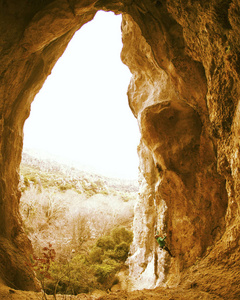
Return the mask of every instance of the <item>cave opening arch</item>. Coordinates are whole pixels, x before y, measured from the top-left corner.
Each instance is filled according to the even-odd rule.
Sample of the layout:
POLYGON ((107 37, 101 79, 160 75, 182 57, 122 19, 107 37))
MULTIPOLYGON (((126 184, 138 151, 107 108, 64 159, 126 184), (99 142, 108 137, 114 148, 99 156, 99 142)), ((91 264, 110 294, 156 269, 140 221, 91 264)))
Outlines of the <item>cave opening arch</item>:
MULTIPOLYGON (((214 145, 215 141, 211 135, 208 108, 206 103, 207 87, 207 74, 204 69, 201 56, 188 39, 184 39, 183 28, 176 20, 178 14, 173 5, 169 7, 161 1, 121 1, 117 2, 107 1, 60 1, 42 1, 40 6, 26 0, 17 6, 14 1, 8 1, 1 11, 1 16, 6 24, 3 41, 9 50, 4 52, 1 62, 1 79, 4 97, 0 109, 1 122, 0 191, 1 200, 0 205, 1 218, 0 223, 1 245, 1 268, 3 281, 11 286, 21 289, 35 289, 36 283, 30 269, 25 264, 26 257, 31 253, 31 247, 22 229, 18 206, 20 195, 17 189, 19 179, 18 170, 21 159, 23 133, 23 125, 30 111, 30 105, 55 63, 62 54, 73 35, 83 24, 91 20, 99 9, 125 14, 123 25, 125 33, 123 61, 129 66, 134 76, 129 88, 129 103, 134 115, 141 119, 146 108, 153 107, 160 101, 187 102, 199 115, 203 128, 199 139, 200 145, 191 150, 196 151, 200 170, 188 188, 175 170, 165 170, 164 184, 156 185, 162 174, 157 174, 156 165, 164 165, 161 155, 157 156, 143 146, 140 150, 142 153, 144 185, 142 189, 146 192, 138 207, 139 213, 143 212, 142 208, 145 202, 150 206, 153 202, 153 195, 168 198, 170 204, 169 190, 176 190, 186 197, 186 204, 191 203, 193 213, 188 221, 194 225, 193 230, 201 224, 207 232, 202 244, 198 242, 203 237, 194 235, 193 242, 199 246, 196 251, 182 249, 180 254, 184 256, 183 262, 188 262, 180 266, 179 272, 193 263, 197 255, 202 255, 207 247, 220 237, 225 227, 224 217, 226 210, 227 197, 224 178, 218 174, 214 145), (212 185, 210 196, 201 188, 207 182, 212 185), (206 210, 208 214, 203 217, 202 212, 206 210), (13 19, 14 12, 18 17, 13 19), (193 47, 194 51, 188 51, 193 47), (213 220, 209 224, 208 219, 213 220)), ((149 239, 149 229, 142 236, 136 220, 135 226, 136 238, 135 251, 140 244, 141 265, 135 274, 148 275, 150 256, 154 247, 153 231, 149 239)), ((169 221, 170 242, 173 247, 178 241, 171 228, 173 224, 169 221)), ((169 219, 173 217, 180 206, 173 207, 169 219)), ((154 220, 150 214, 146 224, 147 229, 154 220)), ((144 137, 146 141, 152 137, 146 129, 144 137)), ((216 135, 222 134, 220 126, 216 135)), ((180 234, 184 234, 184 223, 180 234)))
MULTIPOLYGON (((77 49, 76 51, 78 56, 84 53, 91 50, 96 57, 94 58, 91 63, 88 63, 88 67, 87 71, 91 70, 88 75, 84 73, 84 68, 83 67, 80 69, 83 63, 79 58, 79 62, 74 61, 74 68, 79 68, 81 73, 76 80, 83 90, 82 85, 87 85, 87 79, 94 86, 86 88, 88 92, 87 96, 83 97, 81 91, 80 92, 76 89, 75 92, 72 91, 69 93, 69 88, 66 87, 67 83, 65 84, 65 76, 71 77, 70 72, 73 67, 67 58, 61 62, 63 65, 69 64, 67 65, 67 70, 64 68, 64 73, 62 77, 64 77, 64 82, 62 84, 65 84, 63 88, 59 87, 59 82, 57 81, 57 85, 55 80, 55 89, 59 88, 62 91, 60 93, 68 93, 61 99, 58 98, 62 97, 56 90, 54 90, 53 94, 50 94, 52 97, 56 97, 56 101, 54 101, 48 97, 48 93, 51 93, 50 84, 54 84, 54 80, 49 82, 47 80, 48 88, 44 90, 43 97, 46 97, 46 99, 39 97, 33 101, 41 101, 44 103, 34 106, 35 113, 37 109, 40 109, 40 122, 37 114, 37 126, 40 128, 30 128, 31 132, 33 130, 33 133, 36 139, 39 139, 42 131, 42 127, 47 125, 46 130, 51 131, 51 123, 54 122, 53 126, 59 130, 56 133, 60 133, 60 136, 64 144, 71 141, 75 136, 77 139, 80 139, 81 147, 84 147, 84 137, 82 139, 80 135, 81 130, 85 130, 87 134, 88 139, 85 141, 96 148, 92 151, 93 153, 90 158, 93 160, 93 155, 98 155, 94 154, 94 151, 100 151, 102 147, 104 150, 107 147, 107 141, 105 140, 105 136, 111 141, 110 147, 112 143, 114 147, 119 147, 119 153, 114 153, 115 157, 112 155, 111 157, 109 152, 106 156, 112 166, 117 169, 119 161, 122 166, 125 162, 124 160, 128 160, 125 154, 125 149, 130 146, 131 141, 127 141, 123 139, 130 138, 131 134, 135 133, 137 137, 137 126, 134 128, 135 132, 132 131, 130 126, 134 126, 131 124, 129 118, 136 122, 127 104, 127 98, 125 95, 127 90, 127 86, 118 81, 124 79, 117 73, 123 71, 119 66, 117 70, 113 70, 114 67, 114 59, 117 59, 109 56, 111 53, 108 52, 115 50, 114 47, 111 48, 109 44, 110 49, 105 49, 107 45, 107 41, 99 37, 100 33, 98 32, 98 39, 100 39, 102 43, 105 43, 104 47, 101 52, 99 48, 102 46, 100 44, 99 47, 93 50, 91 49, 89 50, 82 51, 78 48, 79 46, 77 43, 76 37, 78 39, 82 42, 85 40, 81 36, 75 36, 74 39, 75 43, 71 44, 73 40, 70 43, 62 58, 71 55, 72 52, 71 49, 76 47, 77 49), (85 124, 75 126, 75 128, 72 128, 72 125, 70 121, 73 122, 74 117, 85 117, 81 114, 80 109, 84 110, 83 114, 88 115, 87 120, 85 119, 85 124), (55 120, 50 116, 48 121, 49 114, 59 114, 62 112, 60 107, 62 102, 64 104, 64 110, 60 121, 62 121, 63 124, 60 124, 57 121, 60 120, 57 118, 55 120), (98 59, 102 59, 102 68, 104 64, 105 70, 101 69, 101 73, 99 74, 100 70, 97 70, 96 61, 98 59), (59 128, 67 128, 68 140, 59 128), (76 104, 77 101, 82 103, 83 101, 88 101, 90 104, 81 106, 80 103, 78 107, 76 104), (96 89, 97 90, 97 94, 89 92, 89 88, 96 89), (65 118, 65 112, 67 115, 68 111, 71 111, 71 121, 68 116, 65 118), (56 103, 52 112, 50 102, 56 103), (121 146, 124 146, 124 143, 130 142, 123 149, 120 149, 121 146), (73 112, 65 106, 70 106, 73 107, 73 112), (104 77, 104 82, 102 84, 100 76, 104 77), (107 74, 105 73, 107 69, 111 78, 108 77, 107 74), (101 132, 102 128, 105 128, 106 132, 105 133, 101 132), (122 126, 118 128, 116 123, 118 122, 122 126), (129 110, 129 115, 125 113, 125 110, 129 110), (93 128, 88 129, 89 124, 93 126, 93 128), (72 96, 78 99, 68 99, 72 96), (104 126, 101 126, 100 122, 103 122, 104 126), (69 46, 73 47, 71 48, 68 53, 69 46), (66 122, 70 122, 70 127, 69 124, 65 124, 66 122), (121 106, 119 102, 124 102, 121 106), (108 67, 108 64, 111 63, 111 66, 108 67), (113 116, 110 119, 109 114, 113 116), (41 119, 44 122, 44 124, 41 123, 41 119), (107 90, 108 88, 111 90, 109 92, 107 90), (95 53, 96 50, 100 53, 95 53), (114 85, 109 88, 109 85, 114 85), (110 99, 106 100, 107 96, 110 99), (126 88, 122 91, 120 89, 126 88), (102 53, 104 51, 108 53, 102 53), (96 82, 97 79, 100 82, 96 82), (71 129, 73 132, 69 132, 71 129), (119 136, 121 133, 122 137, 119 136), (124 111, 123 111, 123 106, 124 106, 124 111), (107 62, 107 59, 110 60, 107 62)), ((105 189, 104 185, 102 191, 99 191, 99 201, 102 201, 105 204, 108 196, 109 201, 108 210, 104 213, 104 220, 101 220, 101 217, 98 216, 103 214, 103 207, 99 207, 98 211, 96 207, 97 205, 94 206, 94 196, 95 196, 95 202, 97 198, 97 195, 91 195, 88 200, 90 206, 92 210, 90 215, 87 210, 87 203, 85 203, 85 208, 83 203, 82 212, 81 212, 80 207, 81 207, 80 200, 81 196, 79 196, 79 207, 77 208, 76 206, 74 211, 68 215, 67 219, 77 219, 76 217, 77 214, 79 216, 79 220, 84 220, 84 216, 86 220, 86 214, 91 221, 85 223, 88 224, 89 234, 90 237, 94 236, 94 238, 99 237, 99 233, 103 233, 104 226, 107 227, 107 221, 110 223, 110 215, 114 205, 110 201, 111 200, 110 195, 113 193, 110 190, 108 195, 108 189, 105 189), (100 218, 97 226, 97 219, 100 218), (82 213, 82 218, 80 218, 82 213), (96 216, 93 218, 93 215, 96 216), (98 227, 98 230, 95 228, 98 227)), ((66 244, 66 239, 68 235, 69 240, 72 240, 69 238, 69 232, 65 231, 62 226, 62 233, 65 232, 64 236, 61 234, 57 236, 57 231, 55 236, 54 229, 45 232, 49 232, 49 236, 46 242, 52 240, 51 243, 58 255, 59 249, 62 251, 66 244)), ((112 15, 108 16, 106 12, 98 17, 98 20, 95 19, 91 21, 91 24, 89 24, 92 28, 97 26, 100 27, 101 24, 98 24, 103 21, 102 19, 104 18, 108 24, 102 25, 105 29, 113 24, 112 15)), ((39 239, 36 237, 36 234, 31 234, 31 231, 29 236, 33 238, 32 243, 34 247, 35 253, 39 253, 40 256, 39 249, 42 249, 44 245, 41 245, 41 238, 47 234, 44 234, 44 230, 42 232, 39 231, 39 239)), ((53 203, 53 212, 56 206, 56 201, 58 199, 61 201, 61 197, 56 193, 56 198, 54 194, 50 194, 48 199, 50 199, 49 202, 46 201, 48 195, 44 187, 44 193, 42 193, 42 200, 50 204, 53 203)), ((135 185, 135 182, 137 178, 137 165, 135 166, 135 175, 129 174, 131 172, 131 162, 128 161, 124 168, 128 171, 124 173, 122 172, 123 175, 123 180, 125 176, 129 176, 129 179, 134 179, 134 181, 131 183, 135 185)), ((125 213, 121 212, 123 210, 120 207, 118 211, 116 210, 115 217, 117 219, 124 218, 127 219, 127 216, 132 217, 132 207, 129 206, 129 211, 126 211, 125 213)), ((53 69, 51 76, 56 76, 57 72, 62 72, 61 65, 59 65, 59 62, 57 63, 58 68, 53 69)), ((27 198, 32 195, 28 192, 23 195, 22 199, 25 204, 28 204, 27 198)), ((77 251, 79 251, 77 242, 73 247, 75 252, 75 256, 77 251)), ((136 148, 134 149, 136 153, 138 137, 135 138, 133 135, 132 140, 136 141, 136 148)), ((118 38, 120 40, 119 44, 121 44, 121 33, 119 27, 118 38)), ((64 207, 64 197, 62 197, 62 204, 59 205, 60 209, 64 207)), ((87 35, 89 40, 97 36, 92 37, 91 32, 87 35)), ((27 228, 31 230, 31 225, 29 226, 30 223, 27 218, 27 228)), ((41 205, 38 206, 37 202, 35 201, 36 207, 39 207, 39 211, 41 215, 41 205)), ((120 63, 120 47, 118 47, 119 53, 116 54, 119 56, 119 63, 120 63)), ((76 198, 77 195, 71 194, 68 197, 76 198)), ((114 37, 111 36, 110 44, 114 42, 114 37)), ((32 127, 35 124, 30 122, 28 126, 32 127)), ((42 172, 46 171, 44 162, 42 172)), ((79 231, 78 228, 74 228, 74 233, 79 231)), ((113 196, 112 202, 116 201, 117 205, 116 196, 114 200, 114 195, 113 196)), ((83 56, 84 60, 87 60, 87 55, 83 56)), ((90 185, 91 179, 85 183, 90 185)), ((54 135, 50 135, 53 140, 55 140, 54 135)), ((36 195, 36 198, 41 199, 41 196, 36 195)), ((123 200, 122 205, 124 207, 126 203, 123 200)), ((120 25, 119 19, 118 24, 114 24, 112 26, 120 25)), ((64 214, 61 220, 62 223, 64 221, 64 214)), ((41 186, 41 181, 38 180, 38 184, 41 186)), ((79 153, 81 149, 78 149, 78 155, 82 155, 79 153)), ((51 164, 49 165, 50 173, 51 173, 51 164)), ((99 181, 101 185, 101 179, 105 179, 100 177, 99 181)), ((106 179, 106 188, 108 184, 108 180, 106 179)), ((74 78, 71 79, 71 84, 74 81, 74 78)), ((35 115, 28 117, 33 119, 35 115)), ((91 148, 86 151, 91 152, 91 148)), ((93 183, 97 179, 93 178, 93 183)), ((69 249, 69 244, 65 247, 69 249)), ((31 115, 33 112, 32 112, 33 107, 31 108, 31 115)), ((63 176, 63 182, 66 180, 63 176)), ((49 222, 46 222, 46 228, 49 222)), ((64 183, 62 183, 62 186, 64 188, 64 183)), ((89 195, 91 192, 89 187, 89 195)), ((116 179, 115 184, 118 184, 116 179)), ((106 149, 105 152, 110 151, 106 149)), ((25 205, 25 212, 27 205, 25 205)), ((56 217, 58 214, 56 210, 56 217)), ((128 84, 127 80, 124 81, 128 84)), ((41 139, 41 142, 45 140, 41 139)), ((134 157, 131 157, 132 161, 134 157)), ((43 178, 43 184, 45 182, 43 178)), ((26 219, 26 213, 24 215, 26 219)), ((87 230, 85 229, 85 235, 87 230)), ((83 28, 79 31, 84 30, 83 28)), ((41 91, 39 93, 38 96, 40 95, 41 91)), ((116 173, 114 175, 119 174, 119 173, 116 173)), ((43 219, 44 219, 44 214, 43 214, 43 219)), ((52 220, 54 220, 54 215, 52 220)), ((80 224, 80 222, 75 222, 80 224)), ((87 29, 84 31, 87 32, 87 29)), ((115 33, 117 30, 114 30, 115 33)), ((134 154, 137 156, 137 153, 134 154)), ((74 164, 74 167, 77 166, 74 164)), ((43 185, 46 187, 46 184, 43 185)), ((84 202, 84 199, 81 200, 84 202)))

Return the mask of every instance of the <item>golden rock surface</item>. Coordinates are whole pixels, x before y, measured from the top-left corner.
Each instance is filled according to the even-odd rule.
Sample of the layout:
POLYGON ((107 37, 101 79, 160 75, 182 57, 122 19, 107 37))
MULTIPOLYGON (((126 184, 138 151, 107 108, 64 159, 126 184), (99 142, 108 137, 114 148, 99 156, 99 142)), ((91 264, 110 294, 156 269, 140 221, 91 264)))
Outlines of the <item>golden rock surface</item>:
MULTIPOLYGON (((13 289, 35 290, 39 287, 27 262, 32 249, 29 241, 22 229, 22 223, 18 207, 20 196, 18 186, 23 137, 23 125, 30 112, 31 103, 75 32, 84 24, 92 19, 99 9, 123 14, 123 41, 122 60, 129 68, 133 75, 128 91, 129 105, 138 122, 141 134, 141 141, 138 149, 140 160, 140 192, 134 220, 134 240, 129 261, 132 288, 154 288, 159 285, 166 287, 166 297, 177 297, 192 292, 188 299, 240 299, 240 268, 239 251, 240 155, 239 151, 240 115, 239 101, 240 97, 240 1, 198 0, 194 1, 176 0, 100 0, 72 1, 62 0, 22 1, 8 0, 0 3, 0 202, 0 277, 2 282, 13 289), (157 248, 154 236, 156 230, 162 231, 167 237, 168 246, 175 256, 171 259, 157 248)), ((127 299, 148 299, 145 290, 139 297, 135 294, 129 295, 127 299)), ((113 295, 100 299, 125 299, 123 294, 117 298, 113 295)), ((164 295, 163 290, 155 290, 154 295, 164 295)), ((2 290, 6 298, 8 290, 2 290)))

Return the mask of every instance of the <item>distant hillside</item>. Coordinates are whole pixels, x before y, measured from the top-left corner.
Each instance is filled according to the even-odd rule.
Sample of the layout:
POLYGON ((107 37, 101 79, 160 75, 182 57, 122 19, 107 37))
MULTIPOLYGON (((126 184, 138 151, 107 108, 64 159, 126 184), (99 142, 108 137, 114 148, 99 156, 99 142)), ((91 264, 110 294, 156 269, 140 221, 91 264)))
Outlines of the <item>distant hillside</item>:
POLYGON ((25 151, 22 153, 22 160, 20 169, 22 178, 22 186, 23 190, 31 184, 38 184, 44 188, 55 187, 62 191, 72 189, 79 193, 87 193, 91 196, 98 193, 103 194, 107 194, 115 192, 130 193, 137 193, 138 189, 138 185, 137 181, 111 178, 80 170, 76 168, 63 163, 60 163, 51 158, 40 159, 37 155, 31 155, 25 151))
POLYGON ((66 164, 62 164, 51 159, 41 159, 24 152, 23 151, 20 169, 20 187, 22 191, 22 195, 20 203, 20 209, 23 219, 25 231, 32 242, 34 249, 37 253, 41 253, 41 249, 50 241, 59 256, 64 255, 70 257, 72 249, 78 253, 83 253, 88 252, 89 246, 98 238, 105 234, 107 234, 114 228, 118 226, 124 226, 131 230, 133 220, 134 210, 134 206, 136 202, 138 191, 136 182, 132 181, 113 179, 79 170, 66 164))

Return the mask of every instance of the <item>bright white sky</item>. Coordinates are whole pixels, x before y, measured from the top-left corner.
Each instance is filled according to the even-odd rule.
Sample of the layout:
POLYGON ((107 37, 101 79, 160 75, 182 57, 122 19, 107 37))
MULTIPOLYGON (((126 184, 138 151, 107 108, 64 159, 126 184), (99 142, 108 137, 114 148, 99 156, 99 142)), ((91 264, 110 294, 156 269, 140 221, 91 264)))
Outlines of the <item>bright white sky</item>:
POLYGON ((126 94, 131 75, 128 68, 120 61, 120 54, 122 46, 121 37, 121 15, 116 16, 112 13, 107 13, 100 11, 92 21, 84 25, 75 35, 63 55, 59 60, 32 105, 31 114, 25 124, 24 131, 24 148, 34 149, 44 151, 70 161, 74 161, 86 166, 93 170, 104 175, 128 179, 137 178, 138 166, 137 146, 139 142, 139 132, 137 122, 130 110, 126 94))

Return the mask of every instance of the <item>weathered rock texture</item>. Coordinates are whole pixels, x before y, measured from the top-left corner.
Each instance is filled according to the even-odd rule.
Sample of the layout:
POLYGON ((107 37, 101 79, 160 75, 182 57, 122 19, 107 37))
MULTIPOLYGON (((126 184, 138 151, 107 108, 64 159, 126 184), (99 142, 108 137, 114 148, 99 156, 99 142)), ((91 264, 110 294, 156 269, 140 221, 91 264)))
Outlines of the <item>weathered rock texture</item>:
POLYGON ((140 164, 140 191, 134 223, 134 242, 129 262, 133 288, 154 287, 158 285, 176 286, 180 284, 184 289, 194 288, 230 299, 240 299, 239 249, 240 161, 239 145, 240 123, 240 86, 239 82, 240 64, 240 1, 236 0, 137 0, 101 0, 97 1, 63 0, 53 1, 9 0, 0 2, 0 97, 0 273, 1 280, 7 285, 20 289, 32 290, 37 287, 33 273, 26 263, 32 250, 31 245, 22 229, 18 206, 20 195, 18 191, 18 170, 21 158, 24 120, 29 116, 31 103, 76 30, 92 19, 99 9, 123 14, 123 43, 122 60, 130 69, 133 75, 128 92, 130 108, 138 121, 142 137, 139 148, 140 164), (168 245, 175 257, 171 259, 156 246, 154 235, 156 229, 167 235, 168 245))

